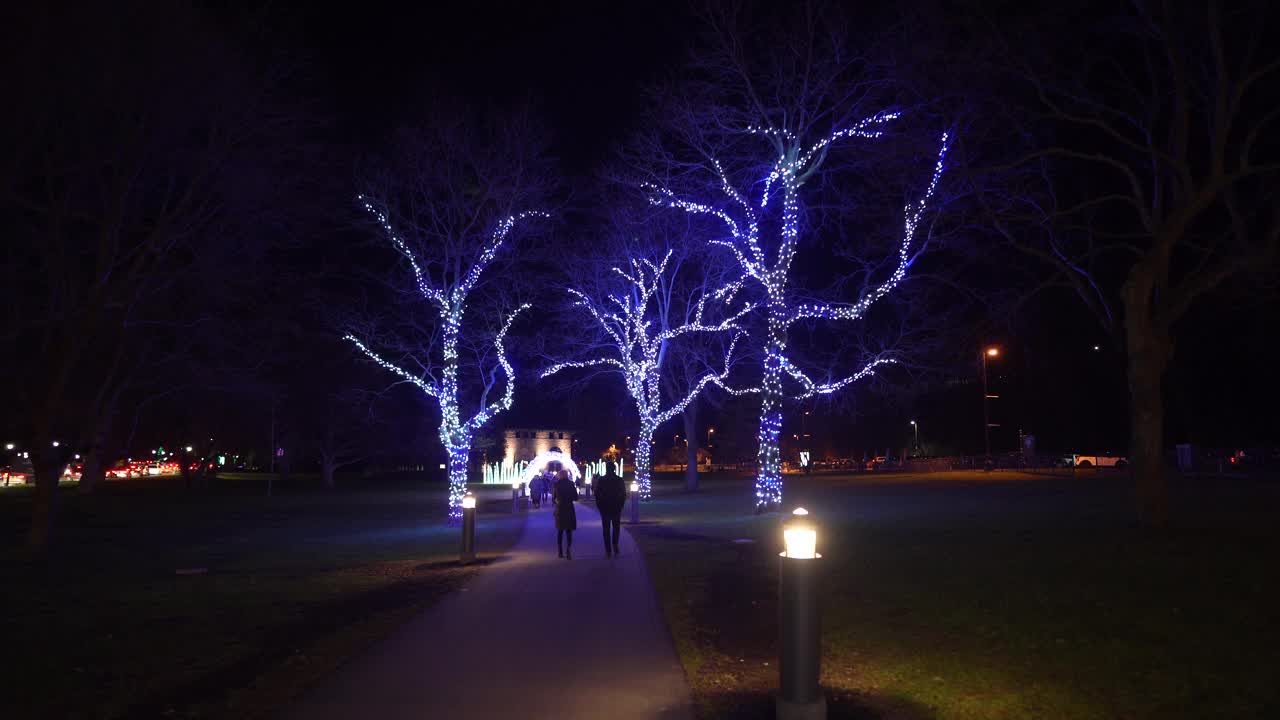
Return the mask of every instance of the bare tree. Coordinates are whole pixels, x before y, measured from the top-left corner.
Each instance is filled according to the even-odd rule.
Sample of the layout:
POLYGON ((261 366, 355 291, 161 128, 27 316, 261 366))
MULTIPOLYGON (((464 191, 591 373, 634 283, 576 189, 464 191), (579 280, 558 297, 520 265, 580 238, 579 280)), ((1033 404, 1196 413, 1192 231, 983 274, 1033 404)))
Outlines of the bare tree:
POLYGON ((372 360, 431 399, 440 411, 439 437, 449 456, 449 518, 460 520, 473 439, 491 418, 510 407, 514 394, 515 373, 505 353, 504 338, 518 314, 529 307, 517 298, 520 278, 508 248, 511 232, 531 219, 550 216, 533 207, 543 202, 551 184, 538 139, 517 122, 486 135, 475 130, 464 117, 399 134, 395 162, 378 182, 379 192, 360 196, 361 206, 370 213, 412 280, 407 286, 397 275, 383 277, 383 284, 398 301, 378 319, 352 325, 346 338, 372 360))
MULTIPOLYGON (((639 422, 635 447, 635 475, 643 497, 650 497, 652 448, 657 428, 684 411, 709 384, 724 382, 732 366, 739 321, 756 307, 748 302, 734 303, 744 283, 712 272, 702 272, 686 247, 669 247, 649 255, 645 245, 620 243, 615 252, 627 261, 622 267, 599 268, 578 288, 568 289, 574 305, 594 320, 593 331, 582 335, 575 353, 585 359, 556 363, 542 372, 544 378, 569 369, 601 370, 620 375, 636 408, 639 422), (677 383, 667 372, 671 356, 679 353, 678 344, 697 343, 699 336, 728 335, 727 343, 716 343, 721 350, 717 367, 702 366, 685 378, 688 384, 677 383)), ((705 353, 689 353, 683 362, 700 365, 705 353)))
MULTIPOLYGON (((1037 106, 1024 131, 1039 145, 1008 166, 1021 170, 1019 186, 986 193, 994 224, 1012 247, 1057 272, 1053 279, 1071 289, 1097 318, 1103 329, 1127 357, 1132 452, 1140 514, 1146 523, 1162 525, 1169 519, 1164 454, 1164 378, 1175 349, 1178 324, 1199 301, 1231 281, 1272 266, 1280 253, 1280 213, 1275 186, 1280 160, 1267 137, 1280 111, 1273 87, 1280 60, 1271 42, 1275 13, 1266 3, 1186 5, 1136 2, 1108 18, 1099 44, 1047 45, 1015 70, 1037 106)), ((1050 38, 1056 33, 1043 30, 1033 37, 1050 38)))
POLYGON ((291 122, 277 103, 277 74, 252 67, 199 11, 188 8, 72 8, 56 5, 33 8, 25 22, 7 28, 3 64, 12 69, 11 108, 0 124, 9 151, 0 167, 0 195, 7 209, 0 276, 7 291, 0 339, 6 358, 7 397, 21 410, 15 434, 32 452, 36 473, 36 491, 28 545, 41 550, 50 540, 58 478, 73 446, 86 446, 90 485, 99 472, 107 433, 135 401, 150 364, 179 355, 201 312, 197 299, 219 296, 217 283, 204 283, 199 292, 185 293, 177 283, 214 256, 233 262, 220 271, 247 276, 256 252, 245 230, 273 201, 278 182, 269 163, 287 147, 279 132, 291 122))
POLYGON ((710 219, 718 226, 708 242, 729 252, 737 261, 742 279, 761 289, 768 325, 763 344, 764 374, 759 387, 744 390, 761 393, 756 501, 758 509, 779 505, 782 499, 780 437, 783 421, 784 381, 798 383, 802 397, 834 393, 897 359, 888 354, 867 358, 858 372, 836 380, 815 380, 788 351, 788 331, 796 323, 817 319, 862 320, 869 309, 898 286, 923 246, 916 232, 939 181, 950 140, 944 132, 926 188, 906 200, 904 226, 895 252, 875 265, 885 271, 872 277, 850 305, 804 300, 792 286, 792 269, 802 238, 810 239, 821 215, 802 208, 801 187, 821 184, 836 148, 851 141, 879 139, 902 114, 897 110, 866 108, 886 102, 884 76, 866 58, 848 55, 848 44, 818 8, 805 4, 794 26, 775 34, 748 28, 737 5, 707 16, 713 31, 710 52, 698 56, 691 79, 684 81, 685 97, 667 111, 671 133, 683 148, 649 146, 651 203, 710 219))

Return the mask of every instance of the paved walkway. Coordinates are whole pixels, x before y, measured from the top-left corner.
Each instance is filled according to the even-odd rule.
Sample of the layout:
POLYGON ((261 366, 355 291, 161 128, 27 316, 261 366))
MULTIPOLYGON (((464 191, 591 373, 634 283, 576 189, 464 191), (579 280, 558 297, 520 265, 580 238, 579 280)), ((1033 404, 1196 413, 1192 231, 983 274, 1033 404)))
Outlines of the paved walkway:
POLYGON ((447 718, 680 719, 692 718, 690 694, 638 550, 623 526, 621 558, 605 559, 599 517, 590 501, 578 503, 573 561, 557 559, 552 514, 548 507, 529 513, 523 536, 508 557, 484 569, 461 591, 452 594, 343 669, 293 706, 284 717, 311 720, 374 718, 381 720, 447 718))

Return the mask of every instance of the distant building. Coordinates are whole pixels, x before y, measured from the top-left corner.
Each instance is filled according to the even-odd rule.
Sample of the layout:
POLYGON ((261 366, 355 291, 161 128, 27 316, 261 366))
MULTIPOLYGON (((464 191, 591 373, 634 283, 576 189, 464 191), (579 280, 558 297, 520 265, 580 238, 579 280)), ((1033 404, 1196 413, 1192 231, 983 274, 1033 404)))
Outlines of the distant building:
POLYGON ((573 443, 574 433, 567 430, 539 428, 509 428, 504 431, 504 441, 503 464, 509 466, 521 461, 532 461, 538 454, 556 448, 572 457, 574 453, 573 443))

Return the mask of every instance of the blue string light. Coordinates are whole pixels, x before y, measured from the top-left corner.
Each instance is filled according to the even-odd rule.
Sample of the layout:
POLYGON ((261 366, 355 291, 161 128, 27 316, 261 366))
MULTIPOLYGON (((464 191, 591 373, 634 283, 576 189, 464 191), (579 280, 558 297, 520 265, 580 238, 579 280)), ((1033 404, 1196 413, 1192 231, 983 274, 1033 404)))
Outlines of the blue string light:
POLYGON ((669 189, 649 184, 650 203, 718 219, 728 231, 728 239, 712 239, 711 244, 729 249, 738 263, 744 279, 755 280, 765 292, 768 321, 763 375, 759 387, 725 389, 734 394, 761 393, 758 437, 758 474, 755 490, 758 507, 780 506, 783 492, 779 441, 782 427, 783 375, 800 383, 801 397, 832 393, 873 373, 877 367, 897 362, 893 357, 881 354, 848 378, 828 383, 816 383, 787 359, 788 327, 803 319, 857 320, 863 317, 868 309, 900 284, 911 264, 910 250, 920 220, 940 180, 951 138, 944 132, 930 182, 921 199, 905 208, 905 226, 896 268, 889 278, 870 290, 851 306, 807 303, 791 307, 785 295, 799 231, 799 188, 806 175, 816 170, 833 142, 848 138, 881 138, 881 127, 899 118, 898 112, 881 112, 834 132, 805 149, 793 132, 773 127, 748 127, 746 133, 768 138, 781 152, 763 182, 760 200, 753 204, 731 184, 719 160, 711 161, 727 204, 739 217, 715 205, 681 199, 669 189), (771 263, 760 240, 761 215, 779 188, 782 196, 782 213, 776 255, 771 263))

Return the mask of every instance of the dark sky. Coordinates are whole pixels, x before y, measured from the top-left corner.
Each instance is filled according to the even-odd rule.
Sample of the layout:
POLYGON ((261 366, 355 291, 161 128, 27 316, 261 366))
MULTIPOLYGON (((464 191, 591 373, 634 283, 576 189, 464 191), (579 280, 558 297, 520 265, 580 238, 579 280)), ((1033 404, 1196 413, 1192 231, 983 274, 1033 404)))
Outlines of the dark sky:
POLYGON ((680 5, 662 11, 657 3, 590 3, 576 2, 476 3, 365 3, 356 10, 343 4, 312 3, 274 21, 285 24, 280 36, 288 50, 304 62, 305 71, 332 101, 342 127, 352 141, 378 141, 388 130, 414 117, 418 105, 437 93, 483 106, 531 101, 554 134, 560 160, 574 172, 591 172, 611 143, 625 139, 642 107, 642 89, 671 71, 682 59, 692 23, 680 5))
MULTIPOLYGON (((681 4, 556 2, 511 4, 475 2, 405 6, 391 3, 368 3, 355 7, 314 2, 304 7, 265 9, 266 49, 282 53, 299 64, 306 84, 332 116, 340 141, 356 150, 378 145, 396 125, 411 121, 433 95, 486 107, 531 102, 554 135, 554 148, 570 184, 590 179, 614 143, 624 141, 640 120, 646 85, 678 70, 698 24, 681 4)), ((1088 314, 1070 298, 1048 298, 1017 328, 990 338, 1009 350, 1000 370, 1008 401, 999 418, 1011 434, 1019 428, 1038 434, 1046 447, 1106 451, 1126 444, 1123 358, 1110 349, 1088 314)), ((1219 298, 1198 313, 1171 376, 1170 425, 1173 436, 1192 434, 1212 443, 1256 442, 1275 435, 1276 383, 1259 380, 1268 374, 1266 357, 1255 350, 1268 342, 1270 331, 1250 319, 1274 309, 1274 302, 1254 306, 1237 298, 1219 298)), ((953 385, 951 390, 922 395, 853 424, 836 423, 843 444, 880 445, 907 441, 906 418, 918 417, 965 449, 976 450, 979 405, 953 385)), ((523 387, 510 421, 530 422, 560 412, 572 415, 567 425, 598 425, 599 408, 624 402, 620 394, 596 387, 587 399, 558 409, 554 395, 523 387)), ((599 435, 621 435, 627 419, 608 412, 599 435)))

